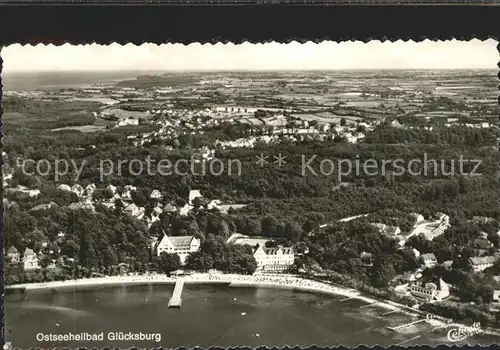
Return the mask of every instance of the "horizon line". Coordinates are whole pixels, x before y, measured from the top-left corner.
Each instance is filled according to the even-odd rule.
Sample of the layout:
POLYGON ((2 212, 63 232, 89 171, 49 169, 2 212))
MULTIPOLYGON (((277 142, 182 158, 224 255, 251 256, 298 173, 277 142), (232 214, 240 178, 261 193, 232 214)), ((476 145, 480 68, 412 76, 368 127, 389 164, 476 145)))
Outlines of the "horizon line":
POLYGON ((123 69, 78 69, 44 70, 17 70, 9 71, 3 70, 1 74, 24 73, 61 73, 84 72, 93 72, 97 73, 106 72, 143 72, 158 73, 162 72, 169 73, 201 72, 205 73, 210 72, 273 72, 286 72, 295 71, 310 72, 333 71, 403 71, 407 70, 436 71, 449 71, 472 70, 484 70, 495 71, 499 68, 475 67, 445 68, 420 68, 416 67, 400 68, 392 68, 389 67, 385 68, 318 68, 314 69, 308 68, 272 69, 255 69, 251 68, 247 69, 170 69, 135 69, 131 68, 123 69))

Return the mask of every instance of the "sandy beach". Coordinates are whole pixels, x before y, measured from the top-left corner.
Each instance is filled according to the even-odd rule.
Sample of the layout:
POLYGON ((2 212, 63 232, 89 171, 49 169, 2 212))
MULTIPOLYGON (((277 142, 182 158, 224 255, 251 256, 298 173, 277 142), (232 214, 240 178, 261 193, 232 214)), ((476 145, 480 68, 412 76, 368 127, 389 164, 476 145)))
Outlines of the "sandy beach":
MULTIPOLYGON (((340 296, 364 301, 368 304, 375 304, 379 307, 394 311, 398 311, 409 315, 418 316, 416 315, 424 316, 424 313, 396 303, 388 300, 381 301, 364 295, 353 289, 344 288, 327 283, 310 280, 291 275, 269 275, 265 274, 248 275, 209 273, 196 273, 191 275, 182 277, 185 284, 210 284, 227 283, 229 287, 245 287, 290 289, 300 291, 318 293, 335 296, 340 296)), ((147 275, 137 275, 97 277, 74 280, 21 284, 6 286, 6 289, 17 289, 34 290, 60 288, 73 288, 93 286, 119 285, 162 284, 174 284, 177 278, 168 276, 164 274, 151 274, 147 275)), ((434 327, 466 327, 467 325, 454 322, 449 324, 437 319, 429 319, 425 321, 429 323, 434 327)), ((497 333, 490 329, 485 331, 489 333, 497 333)))
MULTIPOLYGON (((245 287, 278 288, 291 289, 354 298, 370 303, 376 303, 380 306, 388 309, 395 310, 399 308, 391 303, 379 301, 366 296, 361 295, 358 291, 351 289, 343 288, 329 284, 310 280, 290 275, 250 275, 198 273, 182 277, 186 284, 228 283, 230 287, 245 287)), ((38 283, 19 284, 6 286, 6 289, 24 289, 29 290, 46 289, 70 287, 74 288, 90 286, 98 286, 128 284, 144 284, 157 283, 174 284, 177 277, 172 277, 162 274, 151 274, 149 275, 140 275, 118 276, 88 278, 75 280, 57 281, 38 283)))
POLYGON ((138 275, 116 276, 96 277, 71 280, 35 283, 19 284, 7 286, 4 289, 24 289, 29 290, 46 289, 70 287, 75 287, 98 286, 128 284, 138 284, 161 283, 168 283, 172 284, 175 283, 175 278, 159 274, 152 274, 150 275, 138 275))

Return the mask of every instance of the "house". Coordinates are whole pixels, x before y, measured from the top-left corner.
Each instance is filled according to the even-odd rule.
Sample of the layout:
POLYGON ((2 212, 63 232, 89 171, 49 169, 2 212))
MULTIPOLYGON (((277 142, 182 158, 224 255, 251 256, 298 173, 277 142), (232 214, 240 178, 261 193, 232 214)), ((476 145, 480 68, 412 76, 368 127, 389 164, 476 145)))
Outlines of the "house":
POLYGON ((437 237, 443 234, 450 225, 449 220, 449 216, 445 214, 441 213, 436 213, 436 220, 432 221, 424 222, 419 223, 411 233, 413 235, 421 235, 428 240, 432 240, 437 237))
POLYGON ((23 256, 23 260, 24 270, 32 270, 40 268, 38 258, 37 256, 32 249, 28 248, 24 252, 23 256))
POLYGON ((417 257, 417 259, 420 258, 420 251, 416 250, 418 249, 413 248, 412 251, 416 259, 417 257))
POLYGON ((426 268, 430 268, 434 267, 437 263, 437 259, 433 253, 426 253, 428 254, 423 254, 419 257, 426 268))
POLYGON ((157 190, 153 190, 150 195, 150 198, 153 199, 157 200, 162 198, 162 196, 161 192, 157 190))
POLYGON ((400 228, 397 226, 387 226, 385 230, 383 230, 383 233, 392 236, 396 236, 400 234, 401 232, 400 228))
POLYGON ((112 194, 113 197, 116 194, 117 188, 114 186, 110 184, 110 185, 107 186, 106 189, 108 191, 112 194))
POLYGON ((494 290, 493 297, 493 301, 497 301, 496 302, 500 301, 500 290, 494 290))
POLYGON ((474 272, 480 272, 494 265, 494 264, 497 260, 498 259, 494 256, 487 256, 483 257, 473 257, 469 259, 469 262, 474 272))
POLYGON ((165 252, 169 254, 177 254, 180 259, 181 265, 184 265, 189 254, 199 251, 200 245, 200 240, 193 236, 170 236, 164 235, 160 241, 156 245, 154 242, 154 252, 158 257, 161 253, 165 252))
POLYGON ((423 222, 424 220, 424 218, 422 214, 416 213, 411 213, 410 215, 415 219, 415 223, 417 224, 423 222))
POLYGON ((403 123, 402 125, 398 120, 394 120, 391 122, 391 126, 395 128, 401 128, 403 127, 403 123))
POLYGON ((223 203, 220 200, 216 199, 217 200, 213 200, 208 203, 207 208, 207 209, 211 210, 209 209, 219 208, 217 207, 223 203))
POLYGON ((170 203, 168 203, 164 206, 163 210, 164 212, 173 213, 171 212, 176 212, 177 210, 177 208, 173 205, 170 203))
POLYGON ((132 125, 139 125, 139 120, 132 117, 128 117, 127 119, 120 119, 120 120, 117 125, 119 126, 132 125))
POLYGON ((488 238, 488 233, 487 233, 483 231, 480 232, 480 236, 483 240, 487 240, 488 238))
POLYGON ((414 282, 418 279, 415 273, 410 272, 406 272, 401 276, 399 277, 399 281, 404 284, 408 284, 409 283, 414 282))
POLYGON ((193 208, 193 206, 192 206, 187 203, 180 209, 179 214, 182 216, 186 216, 193 208))
POLYGON ((124 212, 128 215, 132 217, 137 217, 141 216, 144 212, 144 208, 139 207, 133 203, 131 204, 130 204, 124 208, 124 212))
POLYGON ((189 193, 189 199, 188 203, 191 205, 193 205, 194 199, 202 196, 199 190, 191 190, 189 193))
POLYGON ((62 184, 58 186, 57 189, 69 192, 71 192, 71 187, 69 185, 65 184, 62 184))
POLYGON ((248 245, 252 247, 256 247, 258 245, 264 247, 267 242, 271 241, 271 239, 265 237, 255 236, 247 236, 239 233, 235 233, 230 236, 226 242, 226 244, 241 245, 248 245))
POLYGON ((293 264, 295 259, 295 255, 294 251, 292 247, 284 247, 280 246, 271 248, 264 247, 259 245, 254 250, 253 255, 257 263, 257 271, 266 272, 283 272, 288 270, 293 264))
POLYGON ((449 222, 449 217, 448 215, 441 212, 437 212, 435 216, 438 220, 439 221, 444 223, 445 222, 449 222))
POLYGON ((438 285, 434 283, 430 282, 424 285, 418 284, 414 284, 410 286, 410 291, 411 295, 415 297, 419 301, 424 303, 443 300, 445 298, 449 296, 449 288, 447 284, 440 278, 438 285))
POLYGON ((44 204, 40 204, 36 206, 31 208, 30 211, 35 211, 46 210, 57 206, 57 204, 51 201, 51 202, 44 204))
POLYGON ((26 187, 22 186, 18 186, 15 188, 7 188, 6 190, 10 192, 18 192, 27 194, 30 197, 36 197, 40 195, 40 190, 36 189, 27 189, 26 187))
POLYGON ((10 258, 11 263, 16 264, 20 262, 20 255, 18 250, 13 246, 12 246, 7 250, 6 255, 6 256, 10 258))
POLYGON ((78 195, 79 197, 83 195, 84 191, 83 187, 81 185, 77 184, 76 184, 71 187, 71 191, 78 195))
POLYGON ((494 221, 494 219, 489 217, 475 216, 474 216, 472 220, 475 223, 482 224, 486 224, 494 221))
POLYGON ((390 236, 396 236, 400 234, 401 232, 400 228, 396 226, 389 226, 385 224, 381 223, 373 223, 375 224, 371 224, 379 230, 379 232, 390 236))
POLYGON ((84 191, 84 195, 87 196, 92 196, 92 195, 94 192, 96 188, 96 185, 92 183, 92 184, 87 185, 84 191))
POLYGON ((360 254, 360 258, 364 266, 373 266, 373 254, 365 251, 362 251, 360 254))
POLYGON ((121 195, 121 199, 125 200, 126 201, 130 201, 132 200, 131 191, 128 189, 124 189, 124 190, 121 195))
POLYGON ((153 208, 153 212, 152 215, 155 216, 159 216, 163 211, 160 206, 155 206, 157 207, 153 208))
POLYGON ((67 207, 71 210, 86 210, 94 212, 95 211, 95 207, 91 202, 87 201, 85 202, 76 202, 72 203, 67 207))
POLYGON ((245 204, 219 204, 218 206, 218 210, 222 213, 223 213, 227 214, 229 210, 237 210, 241 209, 247 205, 245 204))
POLYGON ((35 190, 26 188, 25 186, 18 185, 17 187, 13 188, 5 188, 6 191, 11 192, 17 192, 26 194, 30 197, 36 197, 40 194, 40 190, 36 189, 35 190))

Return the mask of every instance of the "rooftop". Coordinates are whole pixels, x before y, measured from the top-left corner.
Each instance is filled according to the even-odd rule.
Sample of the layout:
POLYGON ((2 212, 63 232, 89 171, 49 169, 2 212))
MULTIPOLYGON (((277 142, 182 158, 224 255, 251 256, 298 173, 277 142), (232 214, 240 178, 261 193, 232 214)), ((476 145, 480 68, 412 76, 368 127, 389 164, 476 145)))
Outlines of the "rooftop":
POLYGON ((190 248, 191 241, 194 239, 194 236, 169 236, 167 237, 175 249, 181 250, 185 250, 190 248))
POLYGON ((294 251, 292 247, 275 247, 273 248, 263 248, 264 252, 268 255, 275 255, 280 251, 283 253, 281 254, 290 255, 294 254, 294 251))
POLYGON ((425 253, 427 254, 422 254, 421 257, 423 260, 437 260, 434 254, 432 253, 425 253))
POLYGON ((483 257, 474 257, 470 258, 470 260, 471 264, 475 265, 492 264, 496 262, 497 258, 494 256, 487 256, 483 257))

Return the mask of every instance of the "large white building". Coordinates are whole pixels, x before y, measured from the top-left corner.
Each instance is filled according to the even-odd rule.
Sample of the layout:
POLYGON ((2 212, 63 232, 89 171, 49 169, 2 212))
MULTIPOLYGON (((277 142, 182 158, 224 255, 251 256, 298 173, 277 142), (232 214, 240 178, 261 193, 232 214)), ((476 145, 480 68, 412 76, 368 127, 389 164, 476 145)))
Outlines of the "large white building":
POLYGON ((32 249, 28 248, 24 252, 23 256, 23 260, 24 270, 32 270, 40 268, 38 258, 36 254, 32 249))
POLYGON ((239 233, 235 233, 230 236, 226 242, 226 244, 243 245, 248 245, 254 248, 258 245, 264 247, 267 242, 271 241, 271 239, 265 237, 257 236, 247 236, 239 233))
POLYGON ((294 262, 295 253, 292 247, 280 247, 268 248, 261 246, 257 246, 254 251, 253 255, 257 263, 257 271, 264 272, 282 272, 287 271, 294 262))
POLYGON ((473 257, 469 259, 469 262, 474 272, 480 272, 494 265, 497 260, 498 259, 494 256, 486 256, 482 257, 473 257))
POLYGON ((164 235, 159 242, 153 242, 154 253, 159 257, 161 253, 165 252, 169 254, 176 254, 180 257, 181 266, 185 264, 187 256, 192 253, 199 251, 200 247, 200 240, 192 236, 170 236, 164 235))
POLYGON ((410 286, 410 292, 418 301, 422 302, 426 302, 439 301, 449 296, 449 288, 447 284, 441 279, 439 281, 439 286, 431 282, 424 285, 414 284, 410 286))

